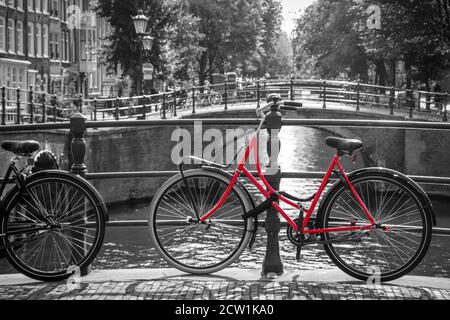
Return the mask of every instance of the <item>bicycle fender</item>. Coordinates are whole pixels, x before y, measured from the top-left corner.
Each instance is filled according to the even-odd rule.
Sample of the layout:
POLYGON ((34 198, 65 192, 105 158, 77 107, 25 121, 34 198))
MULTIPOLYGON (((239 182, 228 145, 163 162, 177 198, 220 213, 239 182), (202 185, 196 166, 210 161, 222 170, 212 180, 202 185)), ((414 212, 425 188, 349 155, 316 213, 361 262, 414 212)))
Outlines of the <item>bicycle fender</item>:
MULTIPOLYGON (((437 222, 436 217, 431 201, 425 191, 413 180, 404 174, 394 170, 386 168, 376 167, 371 168, 365 168, 357 170, 347 175, 350 181, 364 174, 374 173, 387 176, 399 180, 408 185, 415 191, 416 195, 421 203, 423 207, 428 213, 432 219, 433 226, 436 226, 437 222)), ((337 180, 326 193, 323 198, 325 200, 321 202, 318 211, 318 217, 322 214, 323 206, 326 202, 325 201, 332 192, 343 184, 345 184, 343 180, 337 180)), ((320 219, 315 220, 319 221, 320 219)))
POLYGON ((92 194, 97 202, 97 205, 100 205, 105 215, 104 217, 106 222, 110 221, 109 220, 109 214, 107 209, 106 204, 101 194, 97 190, 90 182, 83 178, 79 176, 69 172, 58 170, 44 170, 46 171, 41 171, 31 175, 27 177, 27 181, 32 181, 38 178, 44 178, 52 174, 56 174, 64 176, 73 181, 77 183, 81 184, 91 191, 92 194))

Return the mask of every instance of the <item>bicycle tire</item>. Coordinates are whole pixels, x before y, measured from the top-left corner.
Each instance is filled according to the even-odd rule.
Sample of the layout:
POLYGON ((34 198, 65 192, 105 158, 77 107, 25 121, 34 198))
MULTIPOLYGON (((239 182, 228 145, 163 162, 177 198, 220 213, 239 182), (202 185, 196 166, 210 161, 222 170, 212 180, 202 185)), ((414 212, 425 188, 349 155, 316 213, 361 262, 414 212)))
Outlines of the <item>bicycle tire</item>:
MULTIPOLYGON (((426 205, 415 188, 393 174, 386 174, 367 172, 349 178, 362 200, 374 216, 376 222, 388 227, 388 230, 377 229, 361 234, 361 241, 350 245, 346 243, 326 243, 324 248, 331 260, 343 271, 354 278, 365 281, 378 277, 381 282, 394 280, 412 271, 423 259, 429 247, 432 235, 432 218, 426 209, 426 205), (396 249, 395 245, 402 245, 396 249)), ((360 222, 361 226, 368 221, 354 198, 349 189, 344 183, 340 182, 329 193, 324 200, 323 207, 318 216, 318 228, 324 228, 349 225, 360 222)), ((321 234, 322 240, 327 241, 333 238, 331 233, 321 234)), ((339 233, 342 237, 357 235, 350 233, 339 233)))
POLYGON ((102 245, 105 233, 105 225, 107 217, 106 208, 100 195, 94 191, 87 181, 79 177, 63 172, 43 172, 28 177, 25 187, 26 191, 25 195, 17 188, 12 189, 5 199, 3 214, 1 218, 1 234, 7 234, 16 231, 21 233, 3 237, 8 260, 17 270, 30 277, 42 281, 59 281, 68 278, 77 267, 81 271, 89 266, 98 253, 102 245), (35 227, 38 231, 30 231, 26 226, 35 227), (14 245, 19 241, 28 240, 18 246, 14 245), (51 221, 45 221, 44 215, 51 221), (22 233, 20 228, 24 228, 22 233))
MULTIPOLYGON (((241 220, 241 215, 254 207, 243 189, 235 185, 230 196, 222 209, 237 201, 241 210, 233 212, 233 216, 221 218, 227 213, 219 210, 216 214, 217 220, 213 216, 209 221, 212 225, 208 228, 201 224, 193 225, 188 222, 188 218, 196 218, 189 200, 188 190, 181 190, 186 188, 182 176, 179 174, 171 178, 158 190, 153 199, 150 207, 149 222, 150 238, 155 247, 164 260, 170 265, 184 272, 195 274, 209 274, 222 270, 234 262, 242 253, 248 245, 252 235, 254 224, 254 219, 241 220), (219 228, 228 228, 236 232, 236 237, 228 235, 219 228), (177 237, 169 238, 171 244, 164 238, 173 234, 177 237), (179 236, 182 231, 188 232, 186 237, 179 236), (165 199, 169 199, 176 204, 169 204, 165 199), (180 232, 178 225, 185 227, 180 232), (178 198, 180 204, 175 203, 178 198), (166 206, 162 205, 165 200, 166 206)), ((216 172, 208 171, 199 169, 186 171, 184 175, 197 205, 201 204, 200 210, 202 214, 206 213, 219 199, 226 187, 230 182, 229 178, 216 172), (212 183, 209 188, 201 182, 201 178, 210 179, 212 183), (201 195, 206 196, 203 201, 201 195)))
POLYGON ((221 94, 217 93, 212 93, 208 98, 209 104, 214 106, 215 105, 220 105, 222 103, 223 99, 221 94))

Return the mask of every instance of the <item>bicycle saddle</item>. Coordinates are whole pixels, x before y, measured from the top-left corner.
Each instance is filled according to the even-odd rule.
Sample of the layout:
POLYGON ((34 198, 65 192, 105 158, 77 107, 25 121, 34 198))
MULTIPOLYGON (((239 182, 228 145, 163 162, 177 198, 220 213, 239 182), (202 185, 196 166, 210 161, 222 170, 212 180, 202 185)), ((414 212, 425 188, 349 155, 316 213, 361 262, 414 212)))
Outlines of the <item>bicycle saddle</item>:
POLYGON ((327 137, 325 141, 327 145, 338 150, 338 152, 351 153, 363 149, 363 144, 360 140, 352 139, 348 139, 333 137, 327 137))
POLYGON ((18 155, 28 155, 36 151, 40 148, 40 146, 39 142, 31 140, 26 140, 28 141, 6 141, 1 144, 1 148, 6 151, 11 152, 18 155))

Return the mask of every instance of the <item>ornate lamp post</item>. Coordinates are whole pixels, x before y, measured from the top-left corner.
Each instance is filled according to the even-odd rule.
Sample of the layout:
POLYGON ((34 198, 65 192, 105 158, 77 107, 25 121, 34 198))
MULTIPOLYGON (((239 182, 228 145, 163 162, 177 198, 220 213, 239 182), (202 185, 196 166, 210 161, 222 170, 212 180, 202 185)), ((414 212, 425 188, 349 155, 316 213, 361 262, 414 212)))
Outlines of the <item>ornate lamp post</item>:
MULTIPOLYGON (((147 30, 148 24, 150 19, 146 16, 144 15, 142 10, 139 10, 138 15, 137 15, 132 18, 134 26, 136 33, 140 39, 141 40, 144 51, 147 52, 151 51, 153 44, 153 38, 149 33, 148 35, 147 30)), ((143 61, 142 56, 141 54, 140 60, 143 61)))

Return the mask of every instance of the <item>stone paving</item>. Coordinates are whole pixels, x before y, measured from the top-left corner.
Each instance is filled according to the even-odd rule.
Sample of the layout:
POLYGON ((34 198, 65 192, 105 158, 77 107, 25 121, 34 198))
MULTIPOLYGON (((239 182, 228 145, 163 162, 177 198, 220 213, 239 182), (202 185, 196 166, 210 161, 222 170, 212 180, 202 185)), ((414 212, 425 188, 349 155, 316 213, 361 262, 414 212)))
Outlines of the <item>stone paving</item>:
POLYGON ((383 285, 368 285, 357 281, 340 283, 317 282, 311 281, 254 281, 172 279, 157 279, 153 280, 113 281, 82 283, 61 282, 57 283, 37 283, 17 285, 0 285, 0 300, 7 300, 109 300, 330 300, 425 300, 450 300, 450 289, 441 289, 422 287, 412 287, 389 284, 383 285))

